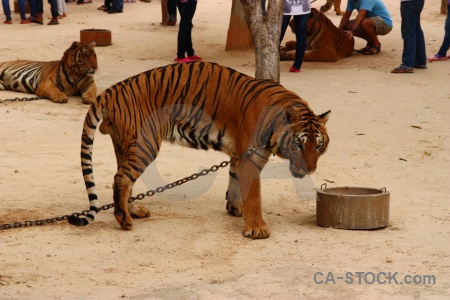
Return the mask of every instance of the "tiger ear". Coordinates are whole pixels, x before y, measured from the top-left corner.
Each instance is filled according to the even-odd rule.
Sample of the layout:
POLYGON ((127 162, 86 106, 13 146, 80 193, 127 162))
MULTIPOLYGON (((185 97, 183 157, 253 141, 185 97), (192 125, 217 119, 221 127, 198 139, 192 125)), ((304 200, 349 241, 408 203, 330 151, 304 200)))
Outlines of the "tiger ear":
POLYGON ((79 47, 80 43, 76 41, 74 41, 71 46, 70 49, 74 50, 75 49, 79 47))
POLYGON ((290 124, 297 123, 299 122, 299 119, 296 112, 292 107, 289 107, 284 110, 284 111, 286 118, 290 124))
POLYGON ((318 116, 319 119, 321 123, 323 123, 325 125, 327 121, 328 121, 331 114, 331 110, 328 111, 318 116))

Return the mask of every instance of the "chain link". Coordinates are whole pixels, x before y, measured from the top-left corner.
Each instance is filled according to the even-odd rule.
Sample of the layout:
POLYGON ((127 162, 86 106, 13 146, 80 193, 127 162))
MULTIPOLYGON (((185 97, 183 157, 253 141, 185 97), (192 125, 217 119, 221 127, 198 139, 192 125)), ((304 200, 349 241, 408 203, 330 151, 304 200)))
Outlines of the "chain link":
POLYGON ((44 99, 40 97, 25 97, 19 98, 21 97, 15 97, 17 98, 1 99, 0 98, 0 103, 3 103, 7 101, 13 102, 14 101, 30 101, 44 99))
MULTIPOLYGON (((153 196, 157 193, 161 193, 166 190, 171 189, 188 182, 196 179, 200 177, 208 175, 209 173, 218 171, 220 168, 224 168, 231 164, 232 166, 245 155, 251 155, 255 153, 258 149, 266 147, 261 145, 260 147, 256 147, 250 148, 241 155, 226 161, 221 162, 219 165, 214 165, 209 168, 176 181, 168 184, 164 186, 159 187, 154 190, 150 190, 144 193, 137 194, 136 196, 133 196, 128 199, 128 203, 131 203, 137 200, 143 200, 145 197, 149 197, 153 196)), ((48 224, 66 220, 69 216, 73 216, 77 217, 87 215, 90 210, 85 210, 80 212, 69 215, 65 215, 58 217, 51 218, 40 220, 26 221, 0 225, 0 230, 10 229, 14 228, 25 227, 48 224)), ((113 203, 100 206, 97 211, 108 210, 113 207, 114 207, 114 203, 113 203)))

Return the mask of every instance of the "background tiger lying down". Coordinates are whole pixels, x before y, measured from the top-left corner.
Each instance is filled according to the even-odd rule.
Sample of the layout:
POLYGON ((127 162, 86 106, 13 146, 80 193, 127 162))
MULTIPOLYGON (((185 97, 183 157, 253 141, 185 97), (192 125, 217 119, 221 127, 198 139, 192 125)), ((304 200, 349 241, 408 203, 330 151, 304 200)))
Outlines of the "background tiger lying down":
POLYGON ((68 100, 68 96, 81 95, 84 104, 90 104, 94 102, 97 92, 93 76, 98 67, 96 54, 94 50, 94 44, 82 44, 78 42, 74 42, 65 52, 61 60, 45 62, 25 60, 20 60, 4 62, 0 63, 0 90, 9 90, 26 93, 35 94, 40 97, 47 98, 56 103, 66 103, 68 100))
POLYGON ((213 63, 197 62, 165 66, 141 73, 116 84, 103 91, 88 111, 83 128, 81 150, 81 161, 85 183, 90 200, 90 211, 86 218, 70 217, 69 222, 77 226, 86 225, 93 220, 99 206, 93 177, 92 154, 95 130, 101 119, 100 132, 111 136, 119 169, 114 177, 114 216, 123 229, 132 229, 132 216, 145 217, 150 215, 149 211, 141 206, 127 205, 134 183, 158 154, 163 140, 197 149, 212 149, 224 152, 234 159, 251 147, 259 147, 255 154, 247 154, 230 167, 229 187, 226 194, 228 214, 244 216, 244 236, 254 238, 267 238, 271 234, 262 217, 260 174, 272 153, 290 160, 290 172, 297 178, 313 172, 316 168, 318 158, 325 152, 329 140, 325 126, 331 112, 316 116, 307 103, 294 93, 285 89, 277 82, 270 80, 258 80, 236 71, 213 63))
MULTIPOLYGON (((354 38, 348 39, 345 33, 333 24, 332 21, 316 9, 312 8, 308 22, 307 29, 307 50, 302 61, 334 62, 338 60, 352 55, 354 48, 354 38)), ((296 40, 286 42, 284 47, 280 47, 280 60, 295 60, 296 40)), ((295 32, 295 25, 293 18, 289 24, 293 32, 295 32)))

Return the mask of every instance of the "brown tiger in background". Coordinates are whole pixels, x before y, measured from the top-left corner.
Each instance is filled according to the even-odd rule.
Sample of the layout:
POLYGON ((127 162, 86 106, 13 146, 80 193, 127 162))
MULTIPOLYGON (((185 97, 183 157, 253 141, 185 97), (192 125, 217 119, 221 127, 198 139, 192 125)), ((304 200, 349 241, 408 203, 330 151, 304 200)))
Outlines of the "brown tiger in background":
MULTIPOLYGON (((344 32, 335 26, 330 19, 316 9, 312 7, 308 22, 307 31, 307 49, 304 56, 303 61, 334 62, 338 60, 352 55, 354 48, 354 38, 348 39, 344 32)), ((296 40, 286 42, 285 46, 280 48, 280 60, 295 60, 296 40)), ((293 18, 289 24, 293 32, 295 32, 295 23, 293 18)))
POLYGON ((343 14, 340 8, 341 2, 341 0, 327 0, 325 5, 321 6, 320 11, 321 12, 325 13, 326 12, 334 5, 334 10, 338 16, 343 14))
POLYGON ((318 158, 326 151, 329 140, 325 126, 331 112, 315 115, 307 103, 296 94, 287 90, 274 80, 259 80, 218 64, 205 62, 193 62, 160 67, 136 75, 113 85, 100 93, 86 115, 82 134, 81 161, 85 184, 90 204, 89 212, 85 217, 71 216, 68 223, 79 226, 87 225, 100 209, 93 176, 92 154, 96 129, 101 119, 100 132, 111 136, 117 161, 117 172, 114 177, 113 193, 115 218, 123 229, 131 229, 133 224, 132 217, 147 217, 151 214, 147 208, 127 203, 134 183, 157 156, 163 140, 195 149, 211 149, 223 152, 233 159, 237 159, 236 163, 230 165, 226 208, 229 214, 244 217, 244 236, 256 239, 269 237, 270 231, 262 217, 261 188, 260 174, 272 153, 290 161, 289 170, 294 177, 302 177, 316 170, 318 158), (256 149, 253 154, 246 151, 251 148, 256 149))
POLYGON ((40 61, 20 60, 4 62, 0 63, 0 90, 8 90, 32 94, 36 94, 39 97, 46 98, 56 103, 66 103, 69 96, 81 95, 84 104, 89 104, 93 103, 97 95, 97 91, 93 76, 98 68, 96 54, 94 50, 94 44, 84 44, 77 42, 73 42, 71 46, 65 51, 61 60, 45 62, 40 61))

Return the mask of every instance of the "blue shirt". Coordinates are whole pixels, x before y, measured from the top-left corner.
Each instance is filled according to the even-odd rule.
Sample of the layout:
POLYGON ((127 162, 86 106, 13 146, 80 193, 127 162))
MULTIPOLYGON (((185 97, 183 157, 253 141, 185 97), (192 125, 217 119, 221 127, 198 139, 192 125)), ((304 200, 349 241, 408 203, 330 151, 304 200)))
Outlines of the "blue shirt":
POLYGON ((363 9, 367 11, 366 13, 366 17, 371 17, 380 16, 388 26, 393 27, 392 19, 389 12, 384 4, 381 0, 348 0, 346 11, 347 10, 351 12, 356 9, 357 10, 363 9))

